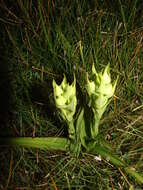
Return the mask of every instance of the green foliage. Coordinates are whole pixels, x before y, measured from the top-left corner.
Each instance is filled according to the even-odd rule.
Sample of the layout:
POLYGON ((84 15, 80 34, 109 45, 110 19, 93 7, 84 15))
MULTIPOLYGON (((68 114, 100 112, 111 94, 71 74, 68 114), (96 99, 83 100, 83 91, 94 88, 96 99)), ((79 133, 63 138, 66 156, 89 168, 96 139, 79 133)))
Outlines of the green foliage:
MULTIPOLYGON (((53 81, 54 96, 56 105, 59 109, 61 113, 63 118, 67 121, 68 126, 69 138, 71 138, 70 150, 73 155, 79 156, 81 149, 81 145, 89 152, 94 153, 98 153, 104 157, 108 157, 109 161, 110 161, 118 167, 122 167, 128 173, 135 177, 139 183, 143 184, 143 177, 128 167, 126 163, 113 154, 109 152, 107 148, 98 146, 97 137, 98 133, 98 129, 100 122, 102 116, 105 111, 110 99, 114 94, 115 89, 117 82, 117 78, 112 86, 111 79, 109 69, 109 65, 107 65, 103 73, 97 73, 93 64, 92 69, 92 73, 94 80, 90 82, 87 75, 86 79, 87 81, 87 87, 86 89, 89 95, 89 107, 91 107, 94 115, 93 119, 94 121, 90 120, 85 126, 84 108, 80 108, 80 112, 77 117, 77 121, 75 126, 73 116, 75 114, 77 101, 76 97, 75 78, 74 76, 74 81, 71 86, 67 84, 65 75, 60 87, 53 81), (86 131, 90 131, 91 136, 89 137, 86 131)), ((54 144, 53 147, 54 150, 54 144)))
MULTIPOLYGON (((55 108, 52 87, 52 82, 53 78, 59 85, 63 78, 63 72, 70 83, 73 79, 73 72, 76 76, 77 102, 77 116, 75 124, 81 122, 84 114, 85 120, 81 126, 86 125, 93 116, 92 110, 86 104, 88 100, 88 96, 85 89, 86 85, 86 70, 91 77, 93 60, 97 70, 102 70, 110 62, 112 77, 115 81, 118 74, 119 78, 114 99, 109 105, 100 121, 100 130, 103 140, 107 140, 103 147, 107 147, 117 153, 134 169, 143 172, 142 151, 143 140, 142 125, 143 84, 142 86, 143 74, 142 34, 143 12, 141 0, 129 1, 116 0, 96 1, 70 1, 58 0, 24 1, 20 0, 7 2, 2 0, 0 5, 1 39, 3 39, 1 45, 1 56, 5 57, 1 60, 1 65, 8 66, 8 77, 3 78, 4 74, 0 73, 1 78, 0 87, 9 89, 9 85, 4 83, 5 79, 9 79, 12 88, 9 92, 13 99, 2 103, 4 109, 8 103, 12 108, 5 117, 6 122, 6 127, 1 120, 1 128, 5 134, 8 131, 15 136, 29 136, 37 137, 42 136, 67 137, 68 130, 67 125, 61 118, 55 108), (80 104, 85 108, 84 112, 78 108, 80 104), (107 146, 107 141, 111 145, 107 146)), ((36 189, 53 188, 52 177, 58 189, 96 189, 112 189, 128 189, 132 184, 136 190, 143 188, 131 177, 121 172, 108 162, 108 158, 102 157, 100 162, 99 152, 96 156, 84 152, 78 159, 61 152, 41 151, 17 148, 14 152, 12 175, 8 185, 9 189, 23 188, 28 189, 36 189)), ((9 170, 10 157, 11 157, 9 149, 2 149, 0 156, 0 169, 3 174, 0 181, 0 188, 3 189, 7 181, 9 170)), ((90 132, 86 129, 80 133, 83 138, 86 132, 90 138, 90 132)), ((85 147, 91 139, 87 139, 87 141, 82 143, 85 147)), ((76 124, 77 128, 80 132, 80 125, 76 124)), ((3 111, 0 116, 3 119, 3 111)))

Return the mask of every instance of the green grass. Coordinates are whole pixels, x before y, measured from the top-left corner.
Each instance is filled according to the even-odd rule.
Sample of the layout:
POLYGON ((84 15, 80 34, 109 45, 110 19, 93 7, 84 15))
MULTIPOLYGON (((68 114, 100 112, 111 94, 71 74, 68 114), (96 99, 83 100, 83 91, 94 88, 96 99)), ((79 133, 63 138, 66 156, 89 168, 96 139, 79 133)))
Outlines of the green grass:
MULTIPOLYGON (((90 72, 93 61, 98 71, 103 69, 110 62, 112 75, 114 79, 119 75, 119 80, 117 86, 114 100, 110 104, 101 122, 100 129, 100 133, 112 144, 114 151, 124 158, 127 163, 138 171, 143 172, 143 159, 142 155, 143 137, 143 107, 138 107, 143 105, 143 72, 142 31, 143 27, 142 25, 143 17, 141 13, 140 6, 142 2, 138 0, 122 2, 121 0, 117 1, 104 1, 104 3, 97 1, 87 3, 87 1, 43 1, 24 1, 18 0, 17 2, 10 4, 2 2, 0 9, 2 10, 0 20, 3 29, 1 33, 5 40, 2 44, 7 53, 4 56, 8 66, 8 70, 12 70, 11 89, 11 109, 6 123, 9 133, 15 136, 67 136, 65 124, 60 117, 55 107, 52 88, 52 80, 54 79, 60 83, 63 78, 63 73, 65 73, 70 83, 73 79, 73 73, 75 73, 77 78, 77 94, 80 99, 78 105, 84 96, 86 98, 84 77, 86 71, 90 72)), ((117 169, 105 159, 98 161, 95 156, 88 154, 83 154, 77 159, 68 154, 56 151, 52 152, 47 151, 17 148, 13 152, 13 161, 9 162, 12 156, 10 149, 3 150, 0 154, 0 161, 6 167, 0 166, 2 173, 0 184, 0 188, 8 186, 9 189, 21 189, 19 188, 31 189, 96 189, 128 189, 133 185, 135 189, 142 189, 141 185, 136 182, 132 177, 124 175, 123 171, 117 169), (10 180, 8 182, 8 175, 11 170, 10 180), (10 169, 10 163, 12 163, 12 169, 10 169)))

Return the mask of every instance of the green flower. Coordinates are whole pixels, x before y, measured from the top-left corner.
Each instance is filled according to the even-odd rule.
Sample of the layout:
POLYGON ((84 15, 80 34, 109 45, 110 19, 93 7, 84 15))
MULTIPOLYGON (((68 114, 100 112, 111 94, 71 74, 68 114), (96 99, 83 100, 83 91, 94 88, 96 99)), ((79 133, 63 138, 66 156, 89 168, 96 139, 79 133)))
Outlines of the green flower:
POLYGON ((111 98, 114 94, 115 89, 117 82, 117 78, 113 85, 111 82, 110 71, 110 67, 108 63, 103 73, 102 72, 98 73, 97 72, 93 64, 92 68, 92 72, 91 79, 90 81, 87 73, 86 82, 86 89, 89 96, 89 105, 92 109, 94 113, 94 125, 92 129, 91 130, 94 137, 98 134, 98 128, 99 122, 106 108, 109 103, 111 98))
POLYGON ((64 74, 64 78, 61 84, 62 85, 57 85, 54 79, 53 82, 54 98, 55 99, 56 107, 60 109, 61 115, 66 121, 71 122, 73 119, 73 115, 75 114, 77 102, 76 93, 76 80, 74 75, 74 80, 72 84, 70 86, 67 82, 67 80, 64 74))

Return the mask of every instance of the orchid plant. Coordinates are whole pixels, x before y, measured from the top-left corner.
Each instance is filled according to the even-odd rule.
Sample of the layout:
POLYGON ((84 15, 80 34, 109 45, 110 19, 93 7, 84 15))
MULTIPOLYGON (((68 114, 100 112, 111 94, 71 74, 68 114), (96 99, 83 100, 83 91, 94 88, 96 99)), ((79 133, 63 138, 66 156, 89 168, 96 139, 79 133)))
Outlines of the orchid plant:
POLYGON ((92 70, 92 76, 90 77, 94 78, 90 81, 87 73, 86 81, 87 81, 86 89, 89 96, 89 105, 92 109, 94 114, 94 123, 92 127, 91 128, 91 133, 93 138, 96 138, 98 131, 99 123, 102 116, 105 111, 107 106, 109 103, 111 98, 114 94, 115 89, 117 82, 117 78, 113 85, 112 86, 111 79, 109 69, 110 69, 109 64, 106 67, 103 73, 97 73, 93 63, 92 70))
POLYGON ((53 82, 53 86, 54 96, 56 107, 60 109, 60 112, 62 117, 67 123, 69 127, 68 129, 69 133, 69 137, 72 139, 74 139, 75 132, 74 123, 73 124, 74 120, 73 117, 76 111, 77 100, 76 95, 76 80, 74 75, 74 80, 72 84, 70 86, 67 82, 67 80, 64 74, 64 78, 61 84, 62 85, 57 85, 54 79, 53 82))
POLYGON ((143 184, 143 177, 126 164, 124 161, 114 154, 109 151, 107 143, 100 138, 99 131, 99 127, 101 118, 114 94, 117 83, 117 78, 112 84, 110 73, 110 68, 109 64, 106 66, 104 71, 98 73, 95 68, 94 63, 92 67, 92 72, 89 78, 88 72, 86 75, 86 89, 88 96, 88 100, 87 104, 91 113, 92 117, 89 118, 87 123, 86 115, 89 115, 84 107, 80 107, 78 111, 76 109, 77 105, 76 86, 76 78, 74 75, 74 80, 71 85, 68 83, 65 74, 61 84, 59 86, 53 79, 53 88, 55 104, 60 113, 60 114, 63 119, 67 124, 69 134, 67 138, 57 137, 34 137, 36 138, 28 137, 17 137, 0 139, 0 144, 3 146, 11 145, 12 146, 22 146, 27 147, 44 149, 53 150, 70 151, 74 155, 78 157, 81 152, 85 151, 93 154, 97 154, 109 159, 110 162, 114 164, 119 168, 120 167, 124 169, 124 171, 134 177, 138 182, 143 184))

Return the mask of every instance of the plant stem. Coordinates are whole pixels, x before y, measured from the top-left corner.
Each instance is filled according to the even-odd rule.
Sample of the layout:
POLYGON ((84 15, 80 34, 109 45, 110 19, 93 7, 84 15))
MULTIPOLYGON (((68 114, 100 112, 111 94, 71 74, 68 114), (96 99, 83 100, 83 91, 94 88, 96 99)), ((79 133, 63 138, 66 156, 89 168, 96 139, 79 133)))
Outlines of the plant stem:
POLYGON ((99 127, 100 119, 95 116, 94 117, 94 124, 91 128, 91 132, 93 140, 94 138, 95 140, 97 136, 99 131, 99 127))
POLYGON ((22 146, 28 148, 36 148, 52 150, 67 151, 69 146, 70 142, 67 138, 53 137, 33 137, 35 138, 29 137, 14 137, 6 138, 2 137, 4 138, 0 138, 0 146, 22 146))
POLYGON ((73 140, 75 139, 75 132, 74 121, 73 120, 69 122, 67 122, 68 126, 69 138, 73 140))

